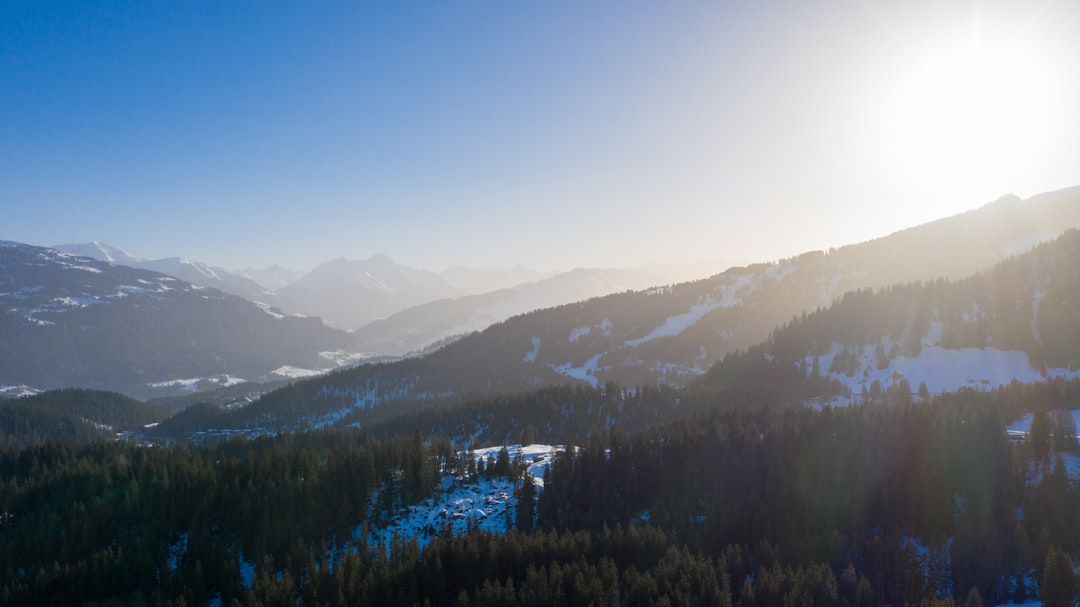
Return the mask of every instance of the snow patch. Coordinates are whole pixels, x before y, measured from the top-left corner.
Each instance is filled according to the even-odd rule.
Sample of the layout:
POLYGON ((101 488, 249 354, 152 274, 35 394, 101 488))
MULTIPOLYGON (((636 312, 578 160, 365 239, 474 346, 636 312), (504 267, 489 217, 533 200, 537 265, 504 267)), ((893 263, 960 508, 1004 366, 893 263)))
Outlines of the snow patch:
POLYGON ((788 276, 792 274, 797 270, 797 266, 793 263, 779 263, 770 266, 765 272, 765 276, 772 279, 778 284, 784 280, 788 276))
POLYGON ((574 367, 573 363, 569 362, 552 369, 562 375, 582 380, 587 382, 595 388, 598 384, 598 379, 596 376, 599 360, 605 353, 598 353, 591 357, 582 367, 574 367))
POLYGON ((289 365, 284 365, 272 371, 271 374, 292 379, 311 377, 324 373, 320 370, 314 370, 297 367, 289 365))
POLYGON ((188 546, 188 533, 185 532, 180 534, 179 539, 174 543, 169 546, 169 563, 170 571, 176 571, 179 566, 180 562, 186 553, 188 546))
POLYGON ((14 398, 18 398, 36 395, 41 393, 43 391, 24 385, 0 385, 0 397, 14 398))
POLYGON ((266 303, 257 301, 253 301, 254 304, 259 307, 262 311, 276 319, 282 319, 286 317, 285 315, 275 311, 271 305, 266 303))
POLYGON ((624 347, 635 347, 643 343, 664 337, 672 337, 678 335, 698 322, 707 314, 713 310, 731 307, 741 304, 742 300, 737 297, 743 288, 751 284, 755 277, 751 273, 737 278, 732 284, 724 286, 722 296, 718 299, 714 299, 710 296, 705 297, 703 301, 692 306, 689 311, 668 317, 663 324, 655 328, 645 336, 625 342, 624 347))
POLYGON ((350 352, 342 350, 328 351, 318 352, 320 357, 333 363, 337 366, 343 366, 349 364, 357 363, 376 356, 372 354, 350 352))
POLYGON ((226 374, 219 382, 225 387, 230 387, 242 383, 246 383, 247 380, 226 374))
POLYGON ((207 278, 212 279, 221 280, 221 278, 214 270, 202 263, 193 261, 187 258, 180 257, 179 263, 183 265, 188 265, 207 278))
POLYGON ((255 564, 245 559, 242 550, 241 550, 238 556, 239 560, 239 569, 241 580, 241 584, 248 589, 252 588, 256 569, 255 564))
POLYGON ((187 392, 193 392, 197 391, 200 383, 208 383, 223 387, 228 387, 247 382, 247 380, 227 374, 217 376, 175 379, 156 382, 152 382, 145 384, 149 387, 155 389, 180 388, 187 392))
POLYGON ((528 473, 533 479, 535 485, 539 488, 543 488, 546 469, 553 461, 557 453, 565 452, 565 445, 530 444, 525 446, 517 445, 498 446, 479 449, 473 451, 477 459, 477 463, 481 459, 487 460, 490 455, 497 459, 500 449, 506 448, 511 461, 515 461, 519 458, 526 464, 528 473))
POLYGON ((195 387, 203 378, 188 378, 186 379, 178 379, 156 382, 151 382, 146 385, 151 388, 158 389, 176 387, 182 387, 194 391, 195 387))
POLYGON ((100 269, 90 266, 74 264, 59 264, 63 267, 70 269, 84 271, 92 273, 99 273, 103 272, 100 269))
POLYGON ((67 296, 65 297, 58 297, 53 299, 53 302, 63 306, 78 308, 84 308, 101 302, 95 298, 91 297, 75 297, 67 296))
POLYGON ((541 341, 539 337, 533 336, 531 339, 533 347, 531 351, 526 353, 523 360, 527 363, 531 363, 535 362, 539 352, 541 341))

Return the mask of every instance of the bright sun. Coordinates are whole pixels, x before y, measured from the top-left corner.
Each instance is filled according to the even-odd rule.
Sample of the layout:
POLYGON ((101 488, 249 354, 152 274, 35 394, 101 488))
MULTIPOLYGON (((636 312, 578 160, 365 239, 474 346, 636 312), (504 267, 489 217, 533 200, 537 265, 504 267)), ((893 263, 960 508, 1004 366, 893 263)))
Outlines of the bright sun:
POLYGON ((945 50, 926 57, 906 75, 901 75, 894 90, 886 128, 895 166, 921 179, 940 180, 984 178, 997 172, 1025 165, 1033 150, 1038 149, 1052 127, 1054 97, 1044 60, 1023 49, 987 46, 983 44, 945 50))

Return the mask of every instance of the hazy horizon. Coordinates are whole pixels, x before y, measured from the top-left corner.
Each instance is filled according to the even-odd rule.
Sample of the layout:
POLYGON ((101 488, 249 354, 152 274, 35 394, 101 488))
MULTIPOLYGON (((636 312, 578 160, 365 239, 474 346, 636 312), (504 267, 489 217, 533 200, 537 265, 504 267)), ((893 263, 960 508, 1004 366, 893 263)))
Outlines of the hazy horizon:
POLYGON ((558 269, 732 260, 767 261, 863 241, 981 206, 1010 193, 1023 197, 1080 184, 1080 42, 1074 34, 1080 11, 1076 3, 915 2, 884 6, 846 0, 824 7, 791 2, 659 5, 645 2, 537 5, 490 3, 302 6, 249 4, 163 6, 5 4, 0 9, 0 80, 8 84, 0 102, 0 197, 6 212, 4 238, 43 246, 101 241, 148 259, 182 256, 232 270, 273 265, 304 271, 333 258, 365 259, 379 252, 409 266, 438 270, 452 267, 558 269))
MULTIPOLYGON (((374 252, 368 255, 354 257, 338 256, 321 260, 310 266, 296 266, 272 260, 258 266, 228 267, 185 254, 175 254, 151 258, 112 243, 97 240, 82 242, 71 242, 47 244, 17 241, 28 245, 48 248, 63 249, 74 247, 101 245, 130 256, 142 262, 150 262, 165 259, 181 259, 193 262, 202 263, 234 273, 249 271, 260 271, 278 267, 286 271, 304 274, 322 265, 336 261, 365 262, 378 257, 386 257, 398 264, 438 273, 452 272, 460 269, 480 271, 510 271, 521 269, 544 275, 550 275, 582 269, 628 269, 671 266, 678 267, 705 265, 729 267, 774 261, 732 258, 733 259, 691 259, 680 261, 663 262, 657 261, 631 265, 611 266, 594 266, 578 265, 563 267, 534 267, 519 263, 480 266, 463 264, 427 266, 419 266, 402 262, 394 255, 384 252, 374 252)), ((123 266, 123 261, 115 262, 123 266)))

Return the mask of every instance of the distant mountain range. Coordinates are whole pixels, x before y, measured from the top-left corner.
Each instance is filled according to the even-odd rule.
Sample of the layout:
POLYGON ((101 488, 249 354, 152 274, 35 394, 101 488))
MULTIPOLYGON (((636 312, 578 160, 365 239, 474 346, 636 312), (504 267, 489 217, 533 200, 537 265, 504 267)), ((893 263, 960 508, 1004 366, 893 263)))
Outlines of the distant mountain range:
POLYGON ((233 272, 181 257, 146 260, 99 241, 89 243, 56 245, 56 250, 121 265, 156 271, 200 286, 213 288, 297 315, 317 317, 332 327, 358 331, 357 347, 365 351, 394 356, 405 355, 444 340, 476 331, 521 313, 603 295, 705 277, 730 267, 733 263, 704 261, 681 264, 655 264, 629 269, 577 269, 567 272, 538 272, 519 265, 508 269, 454 267, 438 272, 409 267, 379 253, 365 260, 339 259, 327 262, 304 274, 277 266, 233 272))
POLYGON ((204 263, 181 257, 173 257, 154 260, 148 260, 134 256, 107 244, 95 241, 91 243, 79 244, 64 244, 50 247, 58 251, 74 255, 83 256, 115 264, 154 271, 171 276, 198 286, 213 288, 251 300, 274 304, 272 291, 253 280, 218 267, 212 267, 204 263))
POLYGON ((173 393, 190 392, 240 382, 282 378, 298 369, 329 369, 355 357, 350 353, 351 335, 325 327, 318 320, 293 317, 215 289, 198 286, 164 274, 63 253, 50 249, 0 240, 0 385, 31 386, 38 389, 80 387, 117 391, 140 398, 173 393))
POLYGON ((235 272, 241 276, 257 283, 269 291, 274 291, 293 283, 304 275, 304 272, 291 270, 282 267, 278 265, 273 265, 263 268, 248 268, 235 272))
MULTIPOLYGON (((294 389, 313 392, 300 417, 328 414, 347 416, 362 408, 392 402, 421 402, 570 382, 686 385, 725 357, 763 342, 775 328, 832 303, 849 291, 887 287, 907 281, 964 278, 1080 225, 1080 187, 1022 199, 1009 196, 972 211, 859 244, 810 253, 777 262, 730 269, 712 277, 665 286, 661 276, 673 269, 577 270, 489 293, 465 295, 445 277, 470 275, 459 269, 444 275, 402 266, 381 255, 362 261, 331 261, 270 295, 298 306, 323 303, 338 319, 388 316, 348 333, 326 327, 316 318, 293 317, 264 299, 258 303, 166 275, 117 264, 147 262, 101 243, 64 246, 71 251, 92 253, 102 261, 7 241, 1 249, 0 302, 3 306, 0 347, 0 393, 19 394, 31 389, 78 387, 115 390, 138 398, 203 391, 246 381, 294 379, 383 356, 396 356, 441 342, 451 344, 430 355, 381 365, 366 365, 298 383, 294 389), (392 313, 398 305, 440 296, 444 298, 392 313)), ((174 271, 188 269, 205 282, 232 282, 223 270, 175 258, 174 271)), ((474 274, 473 282, 512 280, 529 272, 519 270, 474 274)), ((273 408, 274 394, 250 409, 273 408)))
POLYGON ((375 255, 365 260, 338 259, 321 264, 294 282, 276 291, 283 308, 299 314, 318 316, 332 326, 345 329, 354 329, 412 306, 439 299, 459 296, 464 293, 435 273, 398 264, 386 255, 375 255))
MULTIPOLYGON (((4 369, 0 370, 0 395, 18 395, 51 388, 82 387, 113 390, 141 398, 182 395, 228 387, 242 381, 248 385, 306 376, 378 356, 399 356, 447 338, 478 330, 518 313, 614 291, 630 289, 677 272, 692 272, 701 265, 631 271, 609 270, 578 270, 486 296, 471 295, 457 300, 443 299, 351 335, 322 325, 321 317, 362 319, 393 311, 412 302, 462 292, 436 273, 408 268, 381 254, 363 262, 335 260, 299 278, 280 268, 266 270, 288 284, 274 293, 244 276, 182 258, 146 260, 99 241, 49 249, 5 242, 1 300, 14 304, 7 308, 4 369), (275 303, 290 300, 292 308, 317 312, 310 319, 284 313, 275 303), (379 332, 404 322, 410 323, 396 336, 379 332)), ((533 275, 522 267, 508 271, 455 269, 448 274, 476 288, 533 275)), ((234 399, 235 389, 221 393, 234 399)))
POLYGON ((628 269, 578 269, 566 272, 542 274, 520 266, 508 269, 473 269, 457 267, 437 273, 400 264, 385 255, 376 255, 364 260, 339 259, 322 264, 274 293, 276 305, 289 312, 319 317, 334 327, 357 331, 360 346, 367 350, 392 355, 402 355, 448 338, 480 330, 515 315, 538 309, 613 293, 705 277, 730 266, 721 262, 702 262, 664 265, 658 264, 628 269))
MULTIPOLYGON (((520 315, 463 338, 423 358, 378 365, 365 365, 310 379, 268 395, 240 412, 232 423, 245 427, 271 419, 289 425, 361 422, 392 414, 379 409, 392 403, 394 412, 490 393, 508 392, 567 382, 581 382, 600 387, 610 380, 628 386, 662 383, 682 386, 700 377, 725 357, 763 343, 774 329, 815 310, 825 309, 849 291, 881 288, 913 281, 965 278, 1080 224, 1080 187, 1021 200, 1010 196, 973 211, 869 241, 825 252, 814 252, 778 262, 731 269, 712 278, 660 288, 616 294, 520 315)), ((1029 311, 1008 320, 1031 334, 1032 317, 1029 311)), ((1037 363, 1024 358, 1022 374, 1038 368, 1037 363)), ((948 349, 948 342, 926 342, 948 349)))

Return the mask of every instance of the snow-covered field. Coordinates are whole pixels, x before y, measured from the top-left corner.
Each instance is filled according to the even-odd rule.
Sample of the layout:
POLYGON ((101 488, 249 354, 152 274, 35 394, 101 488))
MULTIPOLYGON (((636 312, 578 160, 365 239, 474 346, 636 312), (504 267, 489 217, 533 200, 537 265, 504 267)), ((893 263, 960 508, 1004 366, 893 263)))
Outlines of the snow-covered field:
MULTIPOLYGON (((547 466, 550 465, 557 453, 565 451, 565 445, 530 444, 525 446, 517 445, 510 445, 506 446, 511 461, 515 461, 520 457, 522 461, 526 463, 528 473, 533 479, 534 484, 539 488, 544 487, 544 479, 547 466)), ((478 462, 482 457, 485 461, 491 456, 497 456, 502 446, 479 449, 474 451, 478 462)))
MULTIPOLYGON (((841 373, 827 371, 834 357, 842 348, 836 345, 830 355, 821 357, 818 364, 824 374, 844 384, 855 394, 859 394, 864 387, 868 389, 875 380, 880 382, 883 389, 887 389, 897 377, 905 377, 915 391, 921 383, 925 383, 931 394, 953 391, 966 387, 979 388, 992 388, 1011 383, 1014 379, 1026 383, 1042 381, 1046 379, 1039 372, 1032 368, 1025 353, 1021 351, 1010 351, 987 348, 944 349, 936 346, 926 347, 916 356, 899 356, 890 360, 886 367, 879 369, 875 363, 874 345, 867 345, 857 352, 860 371, 851 376, 841 373)), ((1054 375, 1080 376, 1080 373, 1054 369, 1054 375)))

